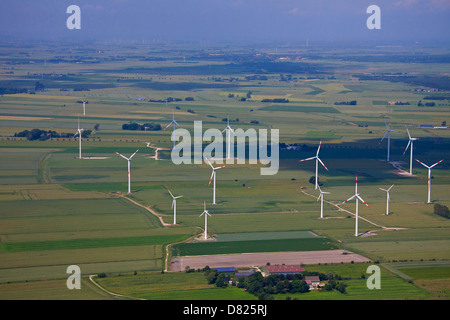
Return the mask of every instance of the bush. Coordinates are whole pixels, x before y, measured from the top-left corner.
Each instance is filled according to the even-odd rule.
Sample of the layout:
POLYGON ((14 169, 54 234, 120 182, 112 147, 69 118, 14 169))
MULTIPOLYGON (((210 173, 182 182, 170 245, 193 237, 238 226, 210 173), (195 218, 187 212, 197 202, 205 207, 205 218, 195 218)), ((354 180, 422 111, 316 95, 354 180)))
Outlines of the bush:
POLYGON ((434 206, 434 213, 448 219, 449 217, 450 219, 450 211, 448 207, 444 205, 436 204, 434 206))

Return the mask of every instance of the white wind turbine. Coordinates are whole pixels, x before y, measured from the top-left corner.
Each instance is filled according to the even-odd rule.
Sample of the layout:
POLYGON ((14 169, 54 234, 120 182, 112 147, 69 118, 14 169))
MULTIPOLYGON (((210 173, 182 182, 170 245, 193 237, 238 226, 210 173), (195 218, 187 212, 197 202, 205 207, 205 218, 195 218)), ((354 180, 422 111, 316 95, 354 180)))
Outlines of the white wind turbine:
POLYGON ((394 130, 389 129, 389 128, 387 124, 385 120, 386 130, 386 132, 380 142, 381 143, 386 136, 387 134, 388 138, 388 144, 387 159, 388 163, 390 160, 390 136, 391 132, 399 132, 394 130))
POLYGON ((380 188, 379 189, 386 192, 387 192, 387 200, 386 215, 389 215, 389 206, 390 196, 390 192, 391 188, 395 185, 392 185, 392 186, 387 189, 388 190, 380 188))
POLYGON ((431 203, 430 199, 431 187, 431 168, 432 168, 443 161, 444 161, 443 159, 436 163, 430 166, 427 165, 417 159, 414 159, 417 161, 425 167, 428 168, 428 199, 427 203, 431 203))
POLYGON ((175 197, 170 191, 169 189, 168 191, 170 194, 173 200, 172 203, 172 207, 174 210, 174 220, 173 224, 176 224, 176 200, 179 198, 184 197, 181 195, 182 196, 177 196, 175 197))
POLYGON ((367 203, 361 198, 359 193, 358 192, 357 188, 358 184, 357 179, 357 174, 356 177, 356 181, 355 190, 355 194, 351 197, 345 201, 339 204, 341 205, 355 198, 356 198, 356 213, 355 232, 355 236, 358 236, 358 228, 359 210, 359 200, 364 203, 367 207, 369 207, 367 203))
POLYGON ((84 100, 82 101, 83 105, 83 115, 87 114, 85 112, 85 106, 87 101, 84 100))
POLYGON ((216 204, 216 172, 217 170, 225 167, 226 166, 214 167, 212 165, 206 157, 204 157, 206 162, 209 164, 212 169, 212 172, 210 180, 208 186, 210 185, 212 180, 213 180, 213 204, 216 204))
POLYGON ((117 154, 123 158, 127 160, 128 164, 128 194, 132 193, 131 192, 131 185, 130 168, 130 164, 131 160, 134 156, 139 150, 139 149, 128 158, 117 152, 115 153, 117 154))
POLYGON ((230 146, 231 140, 231 133, 235 134, 234 133, 234 131, 229 124, 229 119, 227 116, 227 126, 222 132, 222 134, 225 130, 227 133, 227 159, 230 159, 231 145, 230 146))
POLYGON ((320 149, 322 142, 322 140, 320 140, 319 146, 317 150, 316 156, 301 160, 298 161, 301 162, 316 159, 316 172, 315 185, 315 189, 318 189, 319 185, 318 184, 318 162, 320 162, 324 168, 328 171, 329 171, 327 168, 318 156, 319 154, 320 149))
POLYGON ((413 142, 416 140, 420 140, 417 138, 412 138, 409 132, 408 128, 406 128, 409 138, 409 140, 404 152, 403 155, 405 154, 409 146, 411 147, 410 152, 410 175, 414 174, 412 172, 413 154, 413 142))
POLYGON ((205 217, 205 226, 204 239, 207 240, 207 216, 211 216, 207 210, 206 209, 206 204, 204 201, 204 209, 203 213, 199 216, 201 217, 203 214, 205 217))
POLYGON ((324 200, 323 195, 326 194, 331 194, 328 192, 323 192, 319 186, 320 194, 317 200, 317 202, 320 198, 321 200, 321 218, 323 218, 323 202, 324 200))
MULTIPOLYGON (((173 124, 173 138, 174 148, 175 146, 175 141, 176 143, 175 136, 175 132, 176 126, 180 127, 180 126, 177 122, 174 117, 174 111, 171 113, 173 114, 173 118, 171 122, 166 126, 164 130, 168 128, 169 126, 173 124)), ((166 102, 167 104, 167 101, 166 102)))
POLYGON ((82 132, 85 130, 82 128, 80 128, 79 119, 78 120, 78 125, 77 129, 78 128, 76 133, 74 135, 74 139, 78 134, 79 138, 78 137, 79 144, 79 159, 83 158, 81 156, 81 148, 82 132))

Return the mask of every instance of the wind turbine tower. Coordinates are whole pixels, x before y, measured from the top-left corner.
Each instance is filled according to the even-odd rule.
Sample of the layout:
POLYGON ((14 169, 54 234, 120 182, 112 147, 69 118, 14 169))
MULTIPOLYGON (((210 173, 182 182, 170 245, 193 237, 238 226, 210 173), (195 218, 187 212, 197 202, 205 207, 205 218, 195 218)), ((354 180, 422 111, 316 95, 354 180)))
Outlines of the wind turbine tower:
POLYGON ((131 192, 131 185, 130 168, 130 164, 132 159, 139 150, 139 149, 128 158, 117 152, 115 153, 117 154, 123 158, 127 160, 128 164, 128 194, 132 193, 131 192))
POLYGON ((321 200, 321 218, 323 218, 323 199, 324 201, 323 196, 325 194, 329 194, 329 192, 323 192, 319 186, 320 194, 317 200, 317 202, 320 198, 321 200))
POLYGON ((205 217, 205 224, 204 239, 207 240, 207 216, 211 216, 207 210, 206 209, 206 204, 204 201, 204 210, 202 214, 201 213, 200 218, 203 214, 205 217))
POLYGON ((444 161, 443 159, 436 163, 430 166, 427 165, 417 159, 414 159, 425 167, 428 168, 428 199, 427 203, 431 203, 430 199, 431 187, 431 169, 435 166, 444 161))
POLYGON ((87 101, 84 100, 82 101, 83 105, 83 114, 85 117, 86 111, 85 113, 86 109, 85 106, 87 101))
POLYGON ((359 201, 363 202, 367 207, 369 207, 367 203, 361 198, 359 193, 358 192, 357 188, 358 186, 357 175, 356 175, 355 194, 351 197, 345 201, 339 204, 341 205, 355 198, 356 198, 356 213, 355 232, 355 236, 357 236, 359 235, 358 230, 359 210, 359 201))
POLYGON ((79 144, 79 159, 82 159, 81 154, 81 148, 82 132, 85 130, 82 128, 80 128, 79 119, 78 120, 78 125, 77 129, 78 128, 76 133, 74 135, 74 139, 78 134, 79 138, 78 137, 79 144))
POLYGON ((399 132, 394 130, 389 129, 388 125, 387 124, 385 120, 386 130, 386 131, 383 137, 380 142, 381 143, 386 136, 387 134, 388 138, 388 142, 387 157, 387 162, 391 161, 390 160, 390 136, 391 132, 399 132))
POLYGON ((222 133, 226 131, 227 133, 227 159, 230 159, 231 145, 230 146, 231 140, 231 133, 235 134, 234 133, 234 131, 229 124, 229 119, 227 116, 227 126, 222 132, 222 133))
POLYGON ((177 196, 175 197, 170 191, 169 189, 168 191, 170 194, 173 200, 172 203, 172 207, 174 210, 174 220, 173 224, 176 224, 176 200, 179 198, 184 197, 181 195, 182 196, 177 196))
MULTIPOLYGON (((174 148, 175 146, 175 141, 176 143, 175 136, 175 132, 176 126, 180 127, 180 126, 177 122, 174 117, 174 111, 171 113, 173 114, 173 118, 172 121, 164 128, 166 129, 171 125, 173 125, 173 138, 174 148)), ((167 101, 166 102, 167 104, 167 101)))
POLYGON ((319 157, 319 152, 321 147, 322 141, 321 139, 317 151, 316 156, 301 160, 298 161, 301 162, 315 159, 316 161, 316 170, 315 185, 315 189, 318 189, 319 185, 318 184, 318 163, 320 162, 324 168, 328 171, 329 171, 319 157))
POLYGON ((413 154, 413 142, 416 140, 420 140, 417 138, 412 138, 409 132, 408 128, 406 128, 409 138, 409 140, 404 152, 403 155, 405 154, 409 146, 410 148, 411 146, 410 150, 410 175, 414 174, 412 172, 413 154))
POLYGON ((388 190, 380 188, 379 189, 386 192, 387 192, 387 200, 386 215, 389 215, 389 207, 390 195, 390 191, 394 185, 392 185, 392 186, 387 189, 388 190))
POLYGON ((212 180, 213 180, 213 204, 216 204, 216 172, 217 170, 225 167, 226 166, 214 167, 212 165, 206 157, 205 156, 205 161, 209 164, 212 169, 212 172, 208 186, 210 185, 212 180))

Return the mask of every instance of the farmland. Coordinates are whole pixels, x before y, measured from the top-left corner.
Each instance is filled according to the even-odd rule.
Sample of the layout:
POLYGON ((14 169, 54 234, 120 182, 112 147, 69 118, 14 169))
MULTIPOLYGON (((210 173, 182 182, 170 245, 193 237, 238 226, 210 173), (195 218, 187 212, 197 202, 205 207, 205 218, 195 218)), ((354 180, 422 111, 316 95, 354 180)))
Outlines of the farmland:
MULTIPOLYGON (((22 63, 22 48, 3 44, 0 68, 14 67, 14 74, 0 74, 0 88, 26 89, 31 93, 0 94, 0 298, 104 299, 112 298, 93 284, 87 276, 106 273, 107 277, 94 279, 107 290, 134 298, 157 299, 254 299, 234 287, 223 290, 209 286, 200 273, 169 272, 170 258, 224 254, 349 250, 383 266, 382 291, 369 294, 361 276, 368 267, 367 263, 314 265, 310 268, 349 274, 347 299, 448 299, 449 220, 433 213, 433 203, 450 206, 449 130, 419 125, 441 126, 449 115, 448 88, 434 90, 429 79, 448 79, 441 71, 449 68, 449 62, 417 63, 355 59, 351 68, 345 63, 349 53, 345 48, 318 48, 320 55, 305 48, 285 48, 276 53, 263 47, 257 49, 265 60, 258 61, 252 50, 239 47, 222 48, 227 55, 202 60, 203 48, 178 46, 164 47, 165 61, 147 61, 136 57, 162 55, 157 47, 102 44, 104 55, 97 64, 65 62, 43 64, 42 56, 64 54, 65 46, 55 46, 51 54, 45 45, 35 44, 37 51, 36 63, 22 63), (164 130, 121 130, 129 122, 160 124, 164 129, 173 118, 186 130, 193 133, 194 121, 202 121, 203 129, 225 129, 227 116, 233 128, 279 130, 280 158, 278 174, 264 176, 259 173, 264 164, 232 163, 217 171, 217 205, 212 205, 212 186, 208 186, 211 170, 207 163, 175 165, 171 160, 171 127, 164 130), (412 177, 409 173, 409 151, 403 155, 408 140, 405 125, 417 140, 414 145, 414 157, 428 164, 446 159, 432 170, 432 204, 427 203, 427 170, 414 160, 412 177), (316 171, 314 161, 298 162, 315 155, 321 139, 320 156, 328 170, 319 165, 319 181, 325 194, 324 219, 320 218, 319 192, 310 181, 316 171), (67 266, 76 264, 81 268, 83 291, 70 293, 65 287, 67 266), (370 207, 359 206, 359 237, 355 237, 355 202, 339 205, 354 194, 356 173, 358 177, 358 191, 370 207), (35 128, 69 134, 32 141, 14 134, 35 128), (83 130, 92 130, 90 137, 82 139, 82 159, 78 158, 78 140, 74 138, 78 120, 83 130), (139 150, 131 163, 131 194, 127 194, 127 163, 114 152, 129 156, 139 150), (386 161, 385 121, 396 132, 391 135, 391 162, 386 161), (211 215, 208 219, 208 241, 202 241, 205 219, 199 217, 205 205, 211 215), (168 191, 184 196, 177 201, 177 225, 173 225, 172 200, 168 191), (381 189, 392 185, 389 216, 385 214, 386 194, 381 189), (185 63, 172 57, 179 50, 191 58, 185 63), (125 58, 118 61, 105 58, 119 53, 125 58), (419 106, 419 101, 435 101, 435 106, 419 106), (302 50, 305 59, 298 60, 294 50, 302 50), (82 100, 88 100, 85 116, 82 112, 82 100), (279 57, 290 56, 291 62, 280 62, 279 57), (410 75, 407 80, 396 77, 397 73, 410 75), (334 103, 357 100, 357 105, 334 103), (45 89, 34 92, 38 81, 45 89), (396 263, 414 264, 414 268, 396 263), (389 102, 410 102, 398 105, 389 102)), ((376 55, 411 57, 407 49, 374 49, 376 55)), ((298 299, 342 299, 335 293, 312 292, 298 299)), ((363 47, 351 52, 362 58, 370 54, 363 47)), ((94 55, 91 44, 85 44, 86 55, 94 55)))

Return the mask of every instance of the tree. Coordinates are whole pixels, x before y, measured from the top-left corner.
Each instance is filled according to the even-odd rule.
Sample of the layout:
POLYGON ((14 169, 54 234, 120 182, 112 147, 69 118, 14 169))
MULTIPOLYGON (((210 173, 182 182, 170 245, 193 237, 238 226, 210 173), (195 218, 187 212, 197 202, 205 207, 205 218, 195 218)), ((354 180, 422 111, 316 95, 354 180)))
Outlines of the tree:
POLYGON ((94 129, 95 131, 99 131, 100 123, 99 125, 98 123, 94 125, 94 129))

